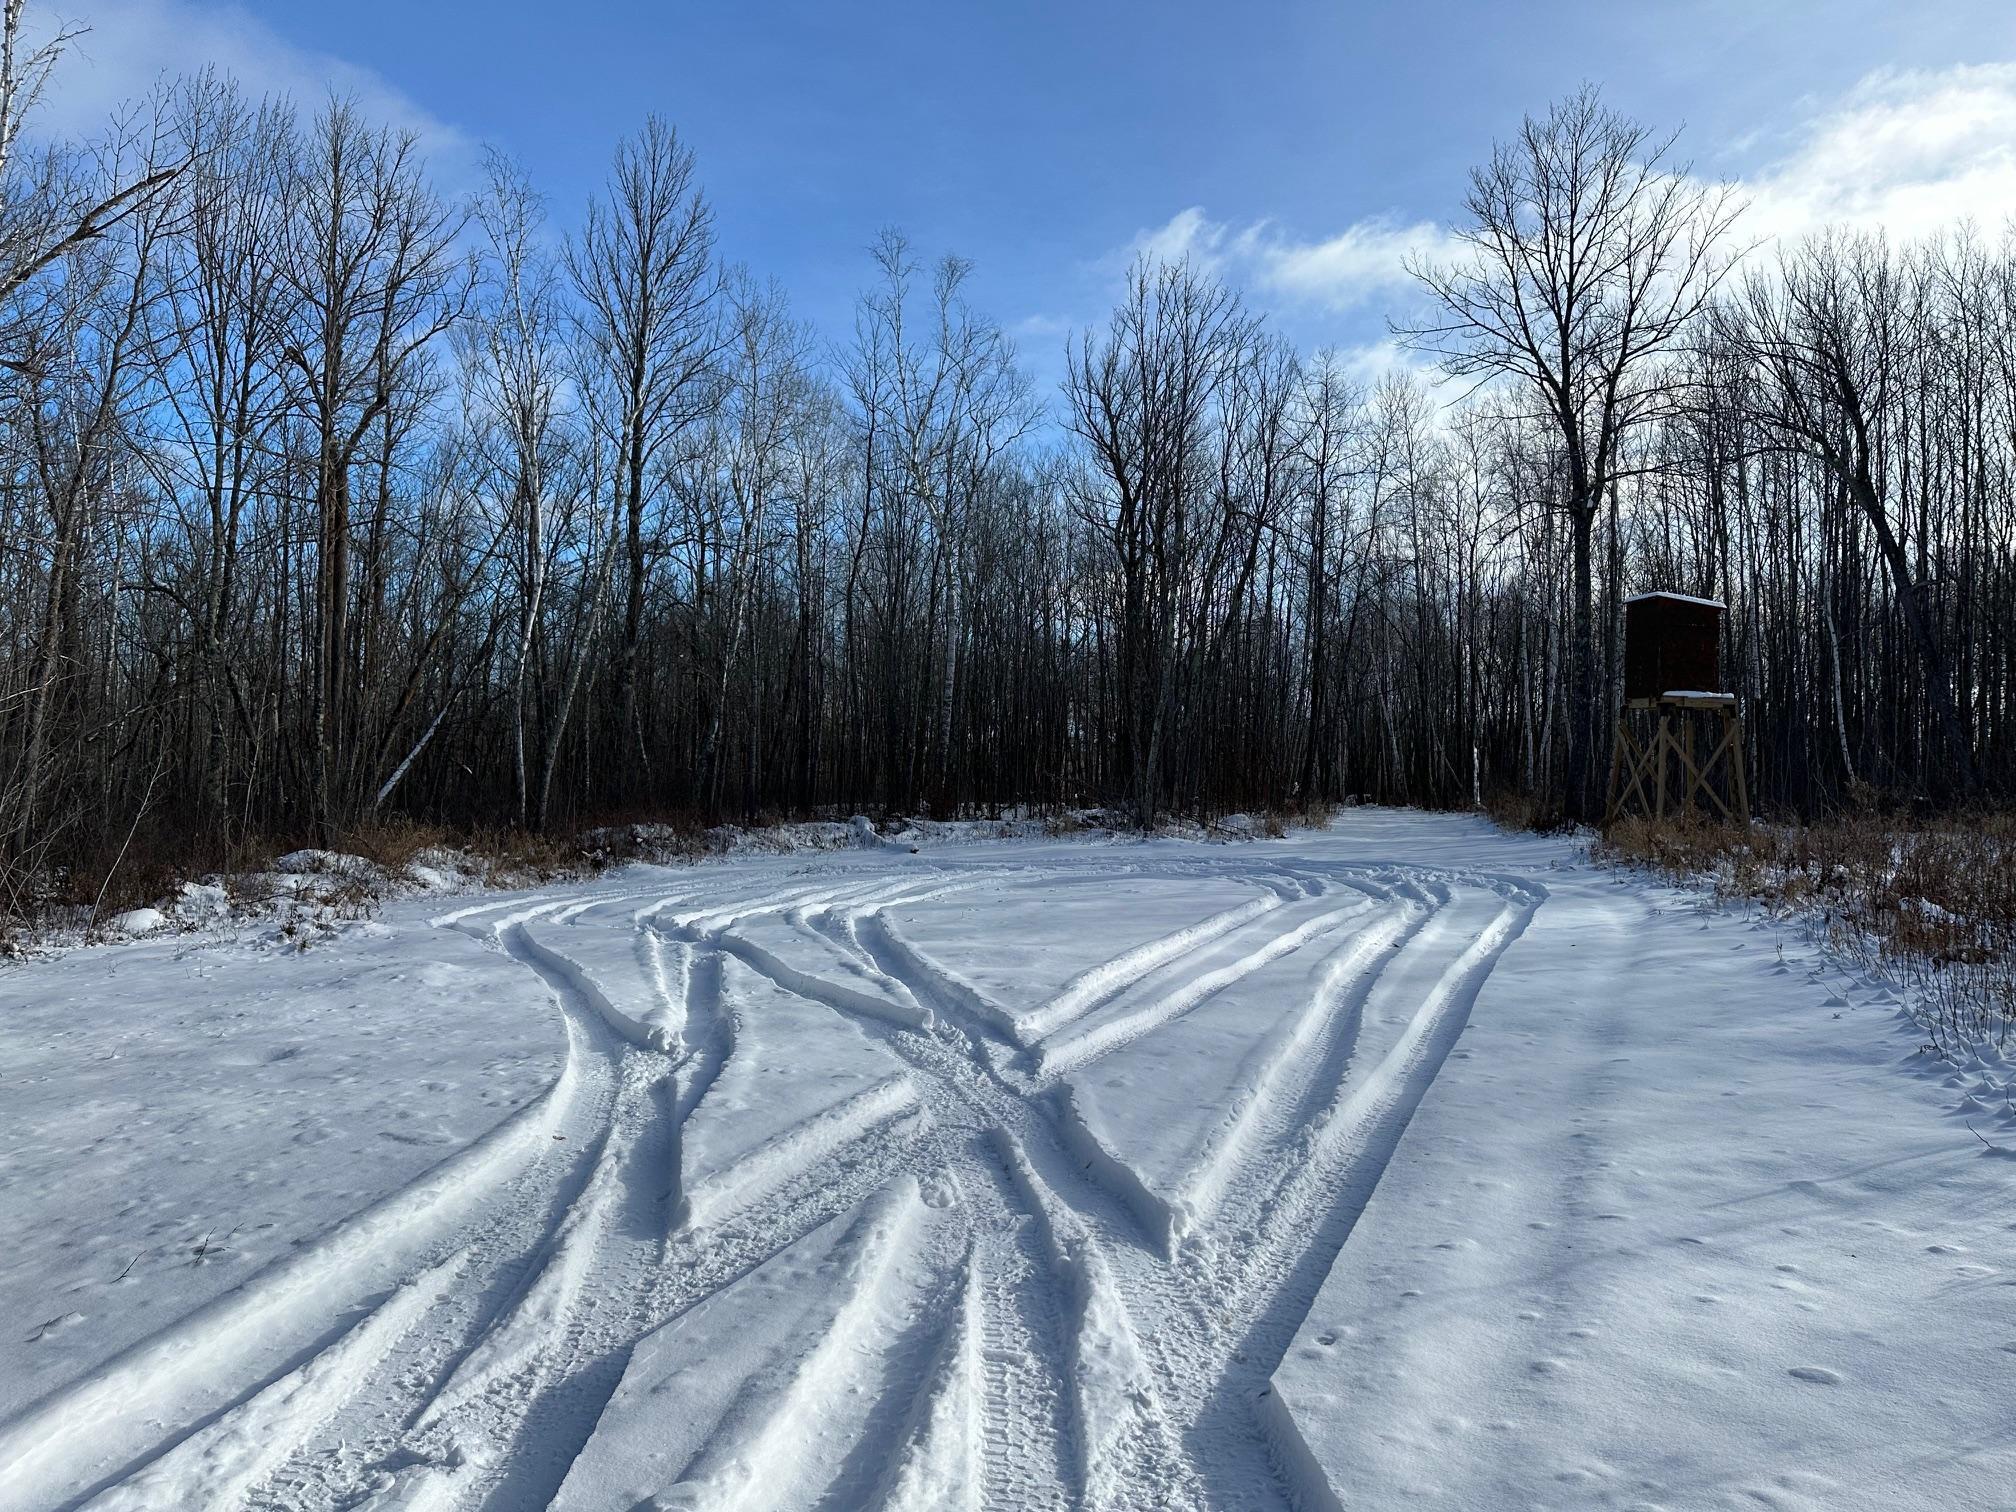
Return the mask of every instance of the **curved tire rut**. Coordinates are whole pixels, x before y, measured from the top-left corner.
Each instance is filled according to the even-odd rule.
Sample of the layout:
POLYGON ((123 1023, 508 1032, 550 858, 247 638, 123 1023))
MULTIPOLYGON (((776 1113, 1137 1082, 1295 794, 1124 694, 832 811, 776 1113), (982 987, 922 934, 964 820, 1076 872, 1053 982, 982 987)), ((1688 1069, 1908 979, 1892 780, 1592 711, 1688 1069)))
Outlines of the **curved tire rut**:
MULTIPOLYGON (((807 1461, 780 1506, 1110 1507, 1290 1505, 1267 1383, 1498 961, 1545 898, 1528 882, 1391 867, 1231 867, 1193 861, 1168 873, 1244 882, 1250 899, 1088 970, 1019 1017, 913 947, 889 912, 1010 877, 1041 880, 1042 867, 902 867, 899 875, 798 880, 724 904, 624 890, 457 910, 436 921, 503 949, 552 996, 568 1040, 564 1068, 515 1164, 392 1234, 368 1267, 335 1265, 353 1299, 291 1352, 198 1355, 200 1391, 145 1373, 167 1432, 110 1439, 97 1483, 38 1504, 127 1506, 151 1484, 214 1485, 217 1505, 295 1512, 348 1505, 512 1512, 551 1502, 623 1389, 634 1350, 823 1229, 906 1183, 920 1212, 902 1284, 860 1342, 807 1357, 843 1359, 860 1402, 831 1404, 829 1429, 846 1439, 807 1461), (1065 1081, 1289 958, 1328 961, 1313 998, 1284 1014, 1241 1106, 1184 1183, 1185 1222, 1165 1231, 1144 1220, 1140 1183, 1086 1154, 1064 1123, 1065 1081), (696 1218, 684 1173, 687 1124, 712 1110, 738 1048, 721 963, 730 954, 778 986, 844 1016, 887 1057, 915 1098, 782 1153, 744 1200, 696 1218), (665 1026, 641 1044, 566 945, 574 929, 633 932, 631 996, 665 1026), (259 1454, 224 1454, 235 1427, 259 1424, 259 1454)), ((740 1505, 701 1480, 681 1491, 683 1507, 740 1505)), ((821 1389, 817 1374, 798 1380, 792 1401, 821 1389)))

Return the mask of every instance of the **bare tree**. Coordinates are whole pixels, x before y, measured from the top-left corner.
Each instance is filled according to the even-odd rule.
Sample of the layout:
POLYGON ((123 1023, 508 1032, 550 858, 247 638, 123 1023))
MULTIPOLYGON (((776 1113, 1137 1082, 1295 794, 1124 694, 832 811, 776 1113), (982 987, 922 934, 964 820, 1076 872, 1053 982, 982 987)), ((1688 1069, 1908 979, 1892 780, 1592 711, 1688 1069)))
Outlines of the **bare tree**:
POLYGON ((1901 615, 1924 667, 1925 684, 1950 764, 1951 783, 1962 794, 1972 794, 1981 784, 1954 694, 1953 677, 1885 491, 1884 446, 1908 446, 1898 413, 1907 391, 1925 376, 1927 321, 1915 317, 1911 272, 1879 237, 1827 233, 1783 256, 1771 272, 1757 271, 1744 280, 1740 303, 1725 312, 1721 332, 1751 359, 1754 382, 1741 391, 1753 416, 1785 440, 1815 458, 1873 533, 1901 615))
POLYGON ((1188 264, 1152 264, 1143 258, 1130 271, 1127 293, 1103 336, 1086 336, 1074 349, 1065 388, 1070 424, 1090 449, 1097 469, 1097 487, 1080 500, 1082 516, 1099 537, 1119 580, 1118 679, 1121 720, 1115 758, 1139 823, 1150 824, 1162 803, 1165 752, 1186 633, 1195 630, 1197 606, 1225 545, 1210 511, 1209 467, 1220 392, 1254 340, 1255 324, 1231 290, 1188 264))
MULTIPOLYGON (((1309 365, 1303 377, 1301 423, 1296 434, 1306 506, 1302 513, 1304 594, 1303 612, 1308 710, 1298 788, 1305 801, 1322 801, 1340 796, 1333 656, 1334 607, 1351 499, 1350 480, 1358 465, 1356 453, 1364 400, 1333 353, 1324 352, 1309 365)), ((1350 627, 1346 626, 1344 655, 1348 660, 1350 627)))
MULTIPOLYGON (((1004 332, 968 307, 963 294, 973 266, 958 256, 941 257, 929 270, 928 296, 917 298, 922 268, 902 233, 886 228, 869 250, 879 277, 859 305, 848 375, 861 416, 864 510, 876 499, 891 523, 882 546, 892 557, 882 581, 897 598, 915 584, 925 597, 922 683, 892 680, 888 674, 906 658, 900 644, 876 694, 885 713, 923 712, 901 752, 892 738, 884 765, 886 802, 902 807, 916 797, 922 769, 942 756, 956 765, 960 746, 962 607, 972 588, 970 558, 962 549, 969 513, 996 481, 996 465, 1034 428, 1037 412, 1004 332)), ((884 621, 900 620, 902 607, 893 598, 880 606, 884 621)))
POLYGON ((1741 208, 1731 189, 1694 181, 1686 164, 1672 161, 1673 136, 1661 137, 1603 105, 1596 88, 1586 87, 1525 123, 1473 176, 1456 236, 1468 253, 1449 266, 1418 260, 1409 266, 1430 297, 1433 312, 1422 323, 1395 328, 1415 348, 1435 354, 1454 377, 1508 380, 1529 396, 1557 435, 1564 462, 1561 507, 1570 521, 1574 555, 1574 620, 1566 796, 1569 814, 1583 818, 1592 796, 1590 750, 1596 727, 1596 668, 1591 555, 1595 517, 1621 471, 1619 451, 1629 430, 1664 412, 1674 393, 1659 359, 1680 343, 1729 268, 1719 245, 1741 208))
POLYGON ((517 166, 493 151, 486 161, 487 185, 473 212, 486 244, 488 275, 484 304, 462 333, 466 401, 471 408, 470 431, 488 483, 502 496, 516 544, 513 559, 518 610, 512 671, 511 745, 517 821, 528 823, 534 785, 528 761, 528 698, 533 692, 534 641, 539 631, 548 574, 547 487, 560 444, 560 407, 567 355, 562 338, 558 271, 542 246, 545 207, 517 166))
POLYGON ((354 102, 333 97, 320 109, 289 167, 287 187, 291 210, 279 271, 290 295, 286 357, 295 374, 294 404, 313 436, 313 504, 316 520, 316 675, 310 712, 308 794, 316 830, 325 840, 347 820, 357 798, 355 757, 364 749, 356 727, 351 652, 353 477, 374 429, 392 422, 394 402, 415 383, 428 346, 464 312, 473 281, 472 268, 456 247, 463 220, 425 184, 413 134, 366 124, 354 102))
MULTIPOLYGON (((123 213, 99 227, 46 246, 36 269, 50 268, 54 276, 30 303, 32 313, 14 325, 15 422, 32 493, 41 508, 34 535, 47 542, 48 558, 28 661, 20 758, 13 782, 0 787, 0 856, 11 862, 46 849, 53 836, 49 807, 57 715, 66 704, 76 710, 86 671, 84 604, 91 549, 135 470, 130 434, 145 383, 141 362, 153 264, 168 224, 163 205, 152 193, 131 196, 123 213)), ((132 121, 80 169, 98 183, 168 181, 140 164, 159 160, 164 137, 158 96, 149 115, 132 121)), ((27 272, 9 290, 0 276, 0 294, 26 292, 27 272)), ((19 24, 19 7, 4 13, 9 29, 19 24)))
POLYGON ((614 509, 623 526, 627 576, 616 681, 619 727, 625 750, 615 768, 628 775, 649 772, 650 754, 638 708, 638 670, 648 568, 647 517, 660 495, 680 437, 719 401, 715 362, 723 340, 717 306, 722 277, 714 257, 713 214, 697 183, 695 158, 672 126, 656 116, 617 149, 605 195, 590 202, 580 234, 567 246, 566 263, 580 306, 579 325, 588 352, 582 387, 598 434, 613 455, 614 509))
POLYGON ((18 137, 39 102, 58 61, 87 28, 59 21, 43 40, 33 41, 26 33, 27 0, 0 0, 0 300, 4 300, 71 250, 104 237, 141 208, 152 195, 181 172, 186 163, 154 152, 127 164, 111 179, 79 171, 70 154, 58 147, 24 156, 18 137))
POLYGON ((204 678, 199 697, 209 747, 200 790, 212 824, 229 826, 227 732, 251 744, 261 738, 245 678, 229 646, 228 628, 238 603, 246 515, 274 479, 279 435, 288 414, 283 352, 288 294, 276 271, 285 211, 282 178, 295 130, 290 111, 278 105, 252 106, 236 85, 206 74, 179 86, 174 99, 175 125, 188 168, 174 187, 177 234, 164 239, 158 256, 146 335, 162 430, 142 457, 176 510, 189 551, 164 555, 163 570, 143 580, 142 587, 173 602, 189 620, 204 678))

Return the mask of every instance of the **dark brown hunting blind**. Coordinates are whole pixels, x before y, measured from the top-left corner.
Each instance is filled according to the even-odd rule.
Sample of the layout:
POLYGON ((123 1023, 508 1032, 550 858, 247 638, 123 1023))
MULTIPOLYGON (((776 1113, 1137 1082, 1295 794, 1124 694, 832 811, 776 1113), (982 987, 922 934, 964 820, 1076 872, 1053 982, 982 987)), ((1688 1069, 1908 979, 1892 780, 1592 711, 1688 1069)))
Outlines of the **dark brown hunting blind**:
POLYGON ((1655 591, 1626 600, 1623 706, 1619 713, 1606 809, 1606 824, 1634 809, 1657 821, 1687 814, 1699 794, 1729 819, 1749 824, 1741 716, 1735 694, 1722 691, 1718 643, 1725 607, 1720 601, 1655 591), (1651 741, 1642 745, 1633 729, 1633 714, 1651 715, 1651 741), (1702 751, 1704 726, 1708 735, 1705 760, 1702 751))
POLYGON ((1625 602, 1625 700, 1656 699, 1673 690, 1720 693, 1719 634, 1724 607, 1720 602, 1664 592, 1640 595, 1625 602))

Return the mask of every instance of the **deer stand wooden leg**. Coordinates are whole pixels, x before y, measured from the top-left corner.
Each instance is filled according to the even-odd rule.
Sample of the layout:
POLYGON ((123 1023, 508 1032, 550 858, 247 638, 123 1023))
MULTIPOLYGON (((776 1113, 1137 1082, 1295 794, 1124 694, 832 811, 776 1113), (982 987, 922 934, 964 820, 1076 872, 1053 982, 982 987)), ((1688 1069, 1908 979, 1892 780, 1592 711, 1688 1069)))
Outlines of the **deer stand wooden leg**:
POLYGON ((1683 816, 1691 813, 1695 794, 1699 793, 1705 801, 1702 806, 1703 818, 1710 817, 1708 805, 1712 805, 1721 811, 1725 818, 1731 815, 1730 806, 1716 790, 1713 780, 1715 769, 1727 750, 1726 719, 1725 715, 1725 732, 1710 748, 1705 760, 1700 759, 1701 744, 1696 719, 1688 719, 1688 736, 1681 760, 1686 773, 1686 798, 1682 806, 1683 816))
POLYGON ((1723 728, 1705 763, 1701 766, 1697 779, 1704 795, 1721 813, 1725 820, 1733 817, 1732 807, 1715 788, 1713 778, 1716 767, 1728 756, 1730 749, 1729 728, 1727 716, 1722 715, 1723 728))
POLYGON ((1617 732, 1617 745, 1613 760, 1613 773, 1621 772, 1622 781, 1619 785, 1606 822, 1613 821, 1629 810, 1634 800, 1640 812, 1649 815, 1653 806, 1646 789, 1653 758, 1652 751, 1640 748, 1631 734, 1628 719, 1620 717, 1617 732))
POLYGON ((1742 723, 1740 710, 1732 709, 1729 715, 1730 730, 1731 768, 1738 822, 1747 830, 1752 822, 1748 796, 1742 723))
POLYGON ((1700 817, 1748 825, 1750 818, 1741 716, 1734 698, 1724 694, 1682 694, 1628 701, 1618 716, 1606 797, 1605 826, 1635 811, 1656 823, 1665 822, 1671 800, 1674 818, 1692 818, 1698 794, 1700 817), (1634 712, 1656 713, 1649 745, 1641 747, 1633 735, 1631 717, 1634 712), (1720 723, 1706 726, 1710 714, 1720 723))
POLYGON ((1662 710, 1658 717, 1651 756, 1655 766, 1654 776, 1655 798, 1653 817, 1656 822, 1663 822, 1666 815, 1668 748, 1677 750, 1671 738, 1669 715, 1662 710))
POLYGON ((1683 780, 1681 814, 1690 813, 1696 792, 1703 796, 1702 816, 1712 818, 1718 813, 1724 821, 1748 823, 1747 791, 1743 769, 1740 719, 1732 708, 1722 707, 1706 710, 1690 707, 1687 712, 1690 722, 1686 741, 1674 740, 1676 758, 1681 768, 1683 780), (1691 721, 1713 711, 1720 723, 1703 759, 1701 740, 1691 721), (1728 777, 1718 784, 1718 771, 1726 762, 1728 777))
POLYGON ((1627 770, 1634 767, 1637 749, 1630 735, 1627 716, 1620 714, 1613 739, 1613 753, 1606 792, 1605 827, 1613 823, 1620 813, 1627 790, 1622 783, 1627 770))

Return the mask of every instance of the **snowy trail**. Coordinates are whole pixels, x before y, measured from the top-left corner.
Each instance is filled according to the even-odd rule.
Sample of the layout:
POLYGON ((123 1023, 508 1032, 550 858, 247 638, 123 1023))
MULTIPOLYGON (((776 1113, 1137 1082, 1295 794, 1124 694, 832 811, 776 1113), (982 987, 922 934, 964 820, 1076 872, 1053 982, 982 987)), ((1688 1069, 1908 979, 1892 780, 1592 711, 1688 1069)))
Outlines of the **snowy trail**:
MULTIPOLYGON (((1348 1385, 1386 1367, 1340 1342, 1339 1307, 1381 1317, 1394 1217, 1462 1201, 1454 1172, 1412 1195, 1399 1171, 1418 1124, 1463 1121, 1442 1083, 1479 1075, 1468 1031, 1580 982, 1627 994, 1617 964, 1690 926, 1649 926, 1550 849, 1456 841, 1422 826, 1270 847, 1025 847, 756 868, 458 906, 414 926, 494 958, 551 1017, 566 1047, 553 1085, 458 1155, 0 1425, 0 1509, 189 1507, 266 1509, 801 1508, 1278 1508, 1383 1503, 1400 1480, 1360 1439, 1380 1414, 1348 1385), (984 921, 1011 891, 1024 919, 1049 895, 1106 930, 1020 994, 984 921), (1095 906, 1104 894, 1151 902, 1162 883, 1185 890, 1170 907, 1095 906)), ((1479 1182, 1478 1212, 1507 1254, 1546 1228, 1479 1182)), ((1472 1466, 1446 1478, 1487 1501, 1503 1484, 1472 1466)), ((1580 1054, 1593 1065, 1620 1034, 1614 1013, 1580 1054)), ((1586 1197, 1549 1204, 1549 1224, 1581 1221, 1586 1197)))

